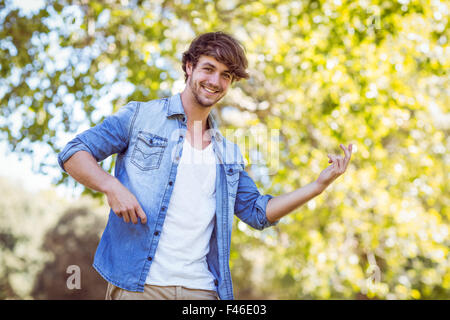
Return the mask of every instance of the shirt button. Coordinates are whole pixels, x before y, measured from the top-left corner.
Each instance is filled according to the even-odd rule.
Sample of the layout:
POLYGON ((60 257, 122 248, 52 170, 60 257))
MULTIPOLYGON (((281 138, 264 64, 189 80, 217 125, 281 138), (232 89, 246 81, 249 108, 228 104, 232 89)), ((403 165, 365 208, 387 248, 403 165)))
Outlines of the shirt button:
POLYGON ((169 185, 172 186, 173 184, 173 182, 171 181, 169 181, 169 185))
POLYGON ((148 257, 147 260, 150 261, 152 260, 152 257, 148 257))
POLYGON ((165 209, 167 208, 163 206, 161 209, 163 211, 167 210, 165 209))
POLYGON ((214 281, 215 286, 218 286, 218 281, 216 278, 214 281))
POLYGON ((159 231, 155 231, 154 234, 156 236, 160 235, 159 234, 159 231))

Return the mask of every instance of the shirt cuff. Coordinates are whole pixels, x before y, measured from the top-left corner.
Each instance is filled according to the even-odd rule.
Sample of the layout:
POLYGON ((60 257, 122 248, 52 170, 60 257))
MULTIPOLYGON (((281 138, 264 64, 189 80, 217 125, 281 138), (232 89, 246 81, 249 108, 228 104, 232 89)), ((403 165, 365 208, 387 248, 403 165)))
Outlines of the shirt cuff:
POLYGON ((68 143, 64 149, 58 154, 58 163, 61 168, 65 173, 66 171, 64 168, 64 163, 74 154, 79 151, 86 151, 92 154, 92 153, 88 147, 82 142, 77 138, 75 138, 75 139, 68 143))
POLYGON ((259 209, 257 217, 258 221, 262 227, 263 228, 265 228, 277 225, 279 222, 279 220, 276 221, 271 223, 268 220, 266 214, 266 209, 268 201, 274 197, 274 196, 267 194, 266 195, 260 196, 256 201, 255 206, 259 209))

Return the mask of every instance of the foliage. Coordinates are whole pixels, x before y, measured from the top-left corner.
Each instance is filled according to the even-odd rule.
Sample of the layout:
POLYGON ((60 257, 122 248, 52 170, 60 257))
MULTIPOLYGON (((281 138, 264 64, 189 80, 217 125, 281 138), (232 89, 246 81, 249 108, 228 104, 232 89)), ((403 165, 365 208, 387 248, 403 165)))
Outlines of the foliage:
POLYGON ((102 231, 106 224, 107 208, 88 198, 82 197, 75 204, 62 199, 51 190, 32 193, 25 190, 21 184, 2 178, 0 178, 0 222, 0 299, 104 299, 106 284, 92 267, 92 259, 102 231), (67 288, 66 282, 70 275, 66 270, 71 264, 80 267, 81 277, 81 290, 71 290, 67 288))
POLYGON ((51 192, 44 192, 38 195, 31 194, 23 190, 22 186, 2 178, 0 182, 0 191, 2 195, 0 199, 0 277, 0 299, 10 298, 21 298, 28 297, 35 277, 43 263, 49 257, 39 249, 45 230, 55 223, 58 210, 64 206, 64 202, 60 199, 56 199, 51 192), (48 207, 48 203, 53 204, 48 207))
POLYGON ((42 247, 43 251, 52 253, 53 259, 45 264, 35 280, 32 295, 35 299, 92 299, 97 300, 104 299, 106 292, 107 283, 97 272, 92 266, 95 251, 100 239, 100 235, 105 225, 105 221, 85 208, 72 208, 67 210, 59 220, 56 226, 46 233, 42 247), (78 284, 74 279, 78 277, 78 284), (79 269, 72 271, 74 267, 79 269), (74 286, 76 283, 78 287, 74 286))
MULTIPOLYGON (((232 274, 237 276, 236 290, 247 297, 316 298, 448 299, 450 290, 449 249, 449 118, 448 73, 450 69, 448 3, 433 0, 297 1, 196 1, 163 0, 159 1, 74 1, 47 1, 45 7, 33 15, 25 16, 7 1, 0 12, 0 99, 0 127, 14 152, 33 152, 36 145, 47 150, 51 158, 41 162, 41 171, 56 164, 55 155, 75 133, 92 126, 130 100, 147 100, 170 95, 185 86, 180 64, 181 54, 195 35, 202 32, 221 30, 234 34, 246 47, 251 78, 237 83, 225 99, 213 111, 223 130, 233 130, 230 136, 240 143, 249 163, 248 168, 263 192, 276 195, 291 191, 314 180, 327 165, 327 153, 340 153, 339 143, 355 145, 351 163, 346 173, 321 195, 283 219, 277 227, 256 233, 236 222, 232 255, 232 274), (266 157, 264 164, 271 176, 265 175, 243 142, 252 137, 250 129, 279 130, 278 157, 266 157), (248 268, 255 257, 260 257, 251 269, 262 276, 249 281, 239 268, 248 268), (374 278, 373 269, 380 273, 374 278)), ((267 134, 258 144, 258 150, 266 156, 274 143, 267 134)), ((115 161, 104 161, 103 167, 110 171, 115 161)), ((67 175, 62 175, 57 183, 67 183, 67 175)))

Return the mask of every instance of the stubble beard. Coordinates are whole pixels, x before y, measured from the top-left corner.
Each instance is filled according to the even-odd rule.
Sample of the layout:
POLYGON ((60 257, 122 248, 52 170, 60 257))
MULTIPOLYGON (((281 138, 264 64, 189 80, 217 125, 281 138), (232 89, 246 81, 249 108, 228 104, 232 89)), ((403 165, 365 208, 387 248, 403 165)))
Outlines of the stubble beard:
POLYGON ((188 82, 192 93, 195 99, 198 104, 199 105, 203 107, 208 108, 212 106, 218 102, 223 96, 219 96, 217 99, 212 102, 209 100, 202 99, 200 92, 202 89, 200 82, 196 87, 196 82, 195 84, 191 76, 188 82))

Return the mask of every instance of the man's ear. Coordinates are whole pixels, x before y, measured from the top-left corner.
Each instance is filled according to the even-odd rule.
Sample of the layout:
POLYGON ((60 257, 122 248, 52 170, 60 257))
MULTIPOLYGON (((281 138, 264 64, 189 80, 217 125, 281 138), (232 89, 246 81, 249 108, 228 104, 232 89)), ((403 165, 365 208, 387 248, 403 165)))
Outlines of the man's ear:
POLYGON ((189 77, 192 73, 192 63, 189 61, 187 61, 186 64, 186 72, 189 77))

